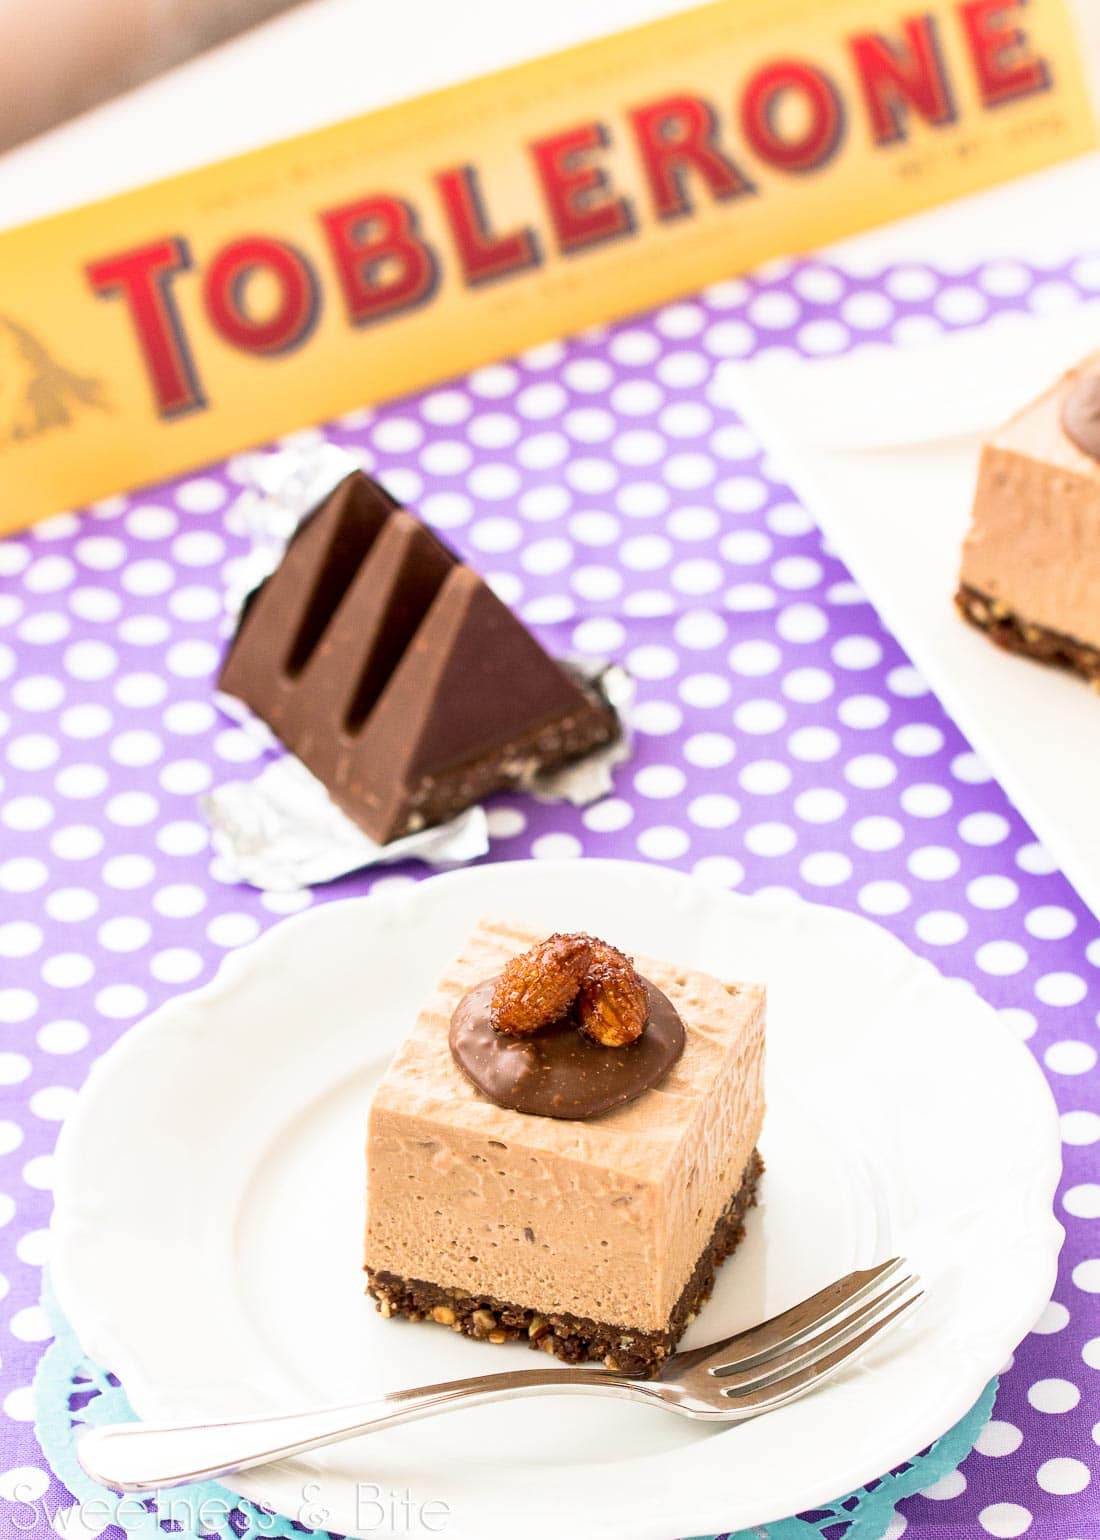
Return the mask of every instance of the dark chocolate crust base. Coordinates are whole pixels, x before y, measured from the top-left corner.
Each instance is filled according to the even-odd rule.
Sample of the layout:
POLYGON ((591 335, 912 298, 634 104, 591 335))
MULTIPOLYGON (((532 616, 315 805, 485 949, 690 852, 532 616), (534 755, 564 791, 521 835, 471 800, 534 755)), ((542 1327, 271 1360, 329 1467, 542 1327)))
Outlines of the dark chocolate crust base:
POLYGON ((1100 690, 1100 650, 1064 634, 1023 620, 998 601, 965 584, 958 589, 955 600, 957 608, 965 619, 987 634, 994 643, 1007 650, 1049 664, 1068 669, 1089 681, 1093 688, 1100 690))
POLYGON ((675 1307, 664 1332, 646 1332, 567 1314, 544 1314, 488 1296, 475 1296, 420 1280, 408 1279, 367 1268, 367 1290, 375 1299, 384 1317, 402 1315, 413 1321, 434 1321, 472 1338, 498 1343, 525 1339, 531 1348, 541 1350, 571 1364, 594 1360, 638 1378, 652 1375, 673 1351, 682 1334, 712 1293, 718 1267, 736 1248, 744 1236, 745 1215, 756 1203, 757 1185, 764 1168, 759 1152, 753 1151, 740 1185, 723 1211, 675 1307))

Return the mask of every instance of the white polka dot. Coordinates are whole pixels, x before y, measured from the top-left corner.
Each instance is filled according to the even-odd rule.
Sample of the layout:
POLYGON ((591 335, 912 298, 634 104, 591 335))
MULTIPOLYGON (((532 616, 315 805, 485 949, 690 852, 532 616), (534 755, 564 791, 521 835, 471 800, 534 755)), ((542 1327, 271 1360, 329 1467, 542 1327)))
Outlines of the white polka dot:
POLYGON ((790 671, 784 676, 781 686, 783 694, 792 700, 806 704, 816 704, 826 699, 833 693, 835 686, 832 678, 825 670, 815 667, 802 667, 790 671))
POLYGON ((52 837, 50 843, 51 849, 60 859, 78 861, 89 859, 99 853, 105 842, 104 835, 96 828, 90 825, 72 825, 58 830, 52 837))
POLYGON ((0 1022, 7 1024, 16 1024, 31 1018, 38 1006, 38 999, 30 990, 18 987, 0 989, 0 1022))
POLYGON ((33 1387, 28 1385, 14 1389, 8 1393, 3 1402, 3 1411, 12 1421, 33 1423, 35 1415, 35 1404, 33 1387))
POLYGON ((690 839, 686 832, 673 826, 654 826, 640 832, 636 842, 638 850, 649 859, 656 861, 671 860, 681 857, 690 846, 690 839))
POLYGON ((910 891, 900 882, 887 879, 883 879, 870 882, 861 887, 857 896, 860 907, 869 913, 881 916, 893 915, 902 912, 910 902, 910 891))
POLYGON ((137 827, 150 823, 156 818, 159 806, 155 798, 145 792, 130 791, 117 794, 108 801, 105 810, 107 816, 110 821, 122 827, 137 827))
POLYGON ((744 879, 744 868, 735 858, 721 855, 702 857, 693 865, 692 872, 697 879, 711 886, 726 888, 738 886, 744 879))
POLYGON ((54 809, 48 800, 39 796, 26 795, 11 798, 3 807, 0 817, 8 827, 18 831, 33 832, 45 827, 54 817, 54 809))
POLYGON ((44 1469, 36 1466, 17 1466, 9 1469, 0 1474, 0 1496, 10 1502, 26 1505, 37 1503, 49 1489, 50 1477, 44 1469))
POLYGON ((796 604, 787 607, 780 612, 776 621, 776 628, 782 638, 790 643, 809 644, 821 640, 827 632, 829 623, 826 613, 812 604, 796 604))
POLYGON ((1025 917, 1024 924, 1029 933, 1039 939, 1059 940, 1068 936, 1076 929, 1077 921, 1071 911, 1063 907, 1055 905, 1044 905, 1031 910, 1025 917))
POLYGON ((95 1007, 100 1014, 110 1019, 128 1019, 138 1016, 147 1007, 147 997, 144 990, 134 984, 112 984, 99 991, 95 998, 95 1007))
POLYGON ((29 1077, 32 1067, 29 1059, 23 1054, 12 1051, 0 1051, 0 1085, 14 1085, 20 1083, 29 1077))
MULTIPOLYGON (((119 624, 118 633, 121 640, 132 646, 160 646, 171 633, 171 628, 166 619, 159 615, 150 614, 129 616, 119 624)), ((219 651, 210 644, 196 644, 210 646, 211 656, 216 660, 219 651)))
POLYGON ((667 565, 673 553, 671 542, 659 535, 642 535, 633 537, 623 542, 619 551, 620 560, 629 569, 637 571, 655 571, 667 565))
POLYGON ((31 955, 41 947, 43 939, 43 933, 37 925, 27 921, 15 920, 0 924, 0 957, 11 958, 21 958, 31 955))
POLYGON ((1062 1199, 1063 1205, 1067 1212, 1078 1218, 1100 1218, 1100 1183, 1093 1182, 1078 1184, 1068 1189, 1062 1199))
POLYGON ((76 1098, 76 1091, 72 1087, 56 1085, 43 1087, 34 1092, 29 1103, 32 1114, 45 1121, 60 1122, 66 1118, 76 1098))
POLYGON ((797 832, 788 825, 775 821, 768 821, 751 826, 745 831, 744 838, 745 845, 752 853, 760 856, 777 857, 790 853, 797 843, 797 832))
POLYGON ((634 711, 634 725, 636 730, 648 736, 665 736, 678 730, 683 720, 682 713, 674 703, 660 700, 639 702, 634 711))
POLYGON ((41 557, 32 563, 23 574, 23 584, 29 591, 36 593, 52 593, 60 591, 73 582, 77 571, 75 564, 66 557, 55 555, 41 557))
POLYGON ((209 767, 199 759, 173 761, 164 767, 159 773, 159 783, 164 790, 171 794, 183 796, 194 796, 205 790, 211 783, 212 773, 209 767))
POLYGON ((850 859, 842 853, 829 851, 817 851, 806 857, 800 864, 800 873, 805 881, 815 886, 834 886, 844 883, 851 877, 853 868, 850 859))
POLYGON ((740 786, 753 795, 774 795, 785 791, 791 783, 793 773, 786 764, 778 760, 758 760, 746 764, 738 777, 740 786))
POLYGON ((1097 1051, 1092 1045, 1084 1042, 1067 1040, 1051 1044, 1044 1053, 1044 1063, 1052 1072, 1067 1075, 1077 1075, 1087 1073, 1097 1064, 1097 1051))
POLYGON ((975 961, 982 971, 994 976, 1009 976, 1020 972, 1027 964, 1027 953, 1018 943, 1008 940, 994 940, 981 945, 975 954, 975 961))
POLYGON ((966 936, 969 928, 964 916, 950 911, 937 910, 928 912, 918 917, 915 928, 918 936, 925 943, 931 945, 955 945, 966 936))
POLYGON ((938 752, 943 745, 944 736, 941 730, 931 724, 912 723, 901 726, 893 736, 893 743, 897 751, 908 756, 925 757, 938 752))
POLYGON ((837 708, 837 715, 846 727, 853 727, 868 731, 872 728, 881 726, 889 719, 890 711, 889 705, 876 695, 848 695, 846 701, 841 701, 837 708))
POLYGON ((214 749, 218 757, 234 764, 251 762, 259 757, 263 751, 263 746, 258 736, 238 727, 230 727, 217 733, 214 740, 214 749))
POLYGON ((798 817, 807 822, 818 824, 832 822, 843 816, 847 806, 846 798, 838 791, 832 788, 812 788, 798 794, 794 803, 794 809, 798 817))
POLYGON ((88 957, 77 953, 58 953, 48 959, 42 967, 42 976, 45 982, 55 988, 71 988, 83 986, 95 973, 93 961, 88 957))
POLYGON ((646 644, 634 648, 627 654, 626 663, 629 671, 638 678, 645 680, 661 680, 669 677, 677 671, 678 661, 676 654, 671 648, 658 644, 646 644))
POLYGON ((774 643, 763 639, 753 639, 737 643, 730 651, 728 659, 730 668, 736 673, 748 677, 759 677, 772 673, 779 667, 782 657, 780 650, 774 643))
POLYGON ((769 734, 780 730, 786 724, 787 712, 783 705, 778 701, 762 699, 741 702, 734 711, 734 723, 741 731, 755 735, 769 734))
POLYGON ((60 753, 60 748, 56 741, 47 735, 39 733, 28 733, 11 740, 7 750, 7 757, 12 766, 17 769, 30 772, 36 772, 47 768, 56 761, 60 753))
POLYGON ((218 481, 210 477, 203 477, 190 480, 177 488, 174 495, 176 503, 185 511, 198 514, 211 512, 223 506, 226 500, 226 491, 218 481))
POLYGON ((864 636, 849 636, 840 639, 835 643, 830 653, 837 666, 851 670, 865 670, 873 667, 880 661, 882 653, 881 645, 872 637, 864 636))
POLYGON ((940 817, 952 807, 952 798, 950 792, 944 787, 929 783, 919 783, 904 788, 900 796, 901 805, 904 811, 914 817, 940 817))
POLYGON ((808 763, 822 763, 836 756, 840 748, 840 737, 832 728, 817 725, 802 727, 791 733, 788 739, 788 750, 795 759, 808 763))
POLYGON ((48 871, 44 863, 34 857, 15 857, 0 863, 0 889, 12 893, 24 893, 34 891, 44 885, 48 879, 48 871))
POLYGON ((1041 1315, 1032 1328, 1032 1333, 1040 1335, 1052 1335, 1064 1330, 1070 1319, 1069 1310, 1062 1304, 1052 1300, 1044 1309, 1041 1315))
POLYGON ((198 639, 188 639, 174 644, 166 652, 165 663, 170 673, 183 678, 197 678, 211 675, 219 664, 219 649, 212 643, 198 639))
POLYGON ((885 815, 869 815, 858 820, 852 827, 851 838, 858 847, 868 851, 879 852, 895 848, 903 841, 904 832, 900 824, 894 819, 885 815))
POLYGON ((1028 1389, 1027 1397, 1032 1407, 1041 1412, 1051 1414, 1059 1414, 1073 1409, 1079 1402, 1081 1393, 1077 1386, 1067 1380, 1059 1378, 1047 1378, 1036 1382, 1028 1389))
POLYGON ((1015 1537, 1021 1535, 1030 1527, 1032 1520, 1031 1511, 1019 1504, 1003 1502, 986 1506, 978 1513, 979 1521, 985 1531, 999 1540, 1011 1540, 1015 1537))
POLYGON ((907 868, 912 875, 922 880, 931 881, 944 881, 954 876, 959 871, 960 861, 958 855, 950 847, 940 846, 925 846, 913 850, 907 859, 907 868))
POLYGON ((121 585, 128 593, 145 598, 159 596, 172 587, 175 581, 175 572, 167 561, 157 558, 142 558, 129 563, 121 575, 121 585))
POLYGON ((1060 1127, 1062 1142, 1072 1146, 1085 1146, 1100 1141, 1100 1114, 1084 1109, 1064 1112, 1060 1117, 1060 1127))
POLYGON ((1087 1465, 1079 1459, 1070 1457, 1056 1457, 1044 1461, 1039 1467, 1036 1474, 1037 1483, 1044 1491, 1059 1495, 1075 1494, 1082 1491, 1089 1485, 1091 1474, 1087 1465))
POLYGON ((967 784, 986 784, 992 780, 992 773, 979 755, 972 751, 968 751, 955 756, 951 763, 952 775, 967 784))
POLYGON ((47 675, 26 675, 13 684, 10 694, 15 705, 26 712, 51 711, 57 708, 65 696, 65 686, 61 680, 47 675))
POLYGON ((968 901, 975 907, 988 910, 1003 909, 1013 904, 1019 898, 1019 888, 1012 879, 1000 874, 989 874, 972 879, 967 885, 966 893, 968 901))
POLYGON ((722 617, 710 610, 689 610, 680 616, 674 627, 674 635, 681 646, 694 650, 707 650, 719 646, 726 638, 728 627, 722 617))
POLYGON ((242 913, 226 913, 213 918, 206 927, 206 936, 213 944, 227 948, 234 948, 249 943, 260 933, 260 925, 253 915, 242 913))
POLYGON ((669 576, 670 584, 675 591, 689 596, 699 596, 715 592, 721 585, 723 578, 723 570, 716 561, 702 558, 694 558, 676 563, 669 576))
POLYGON ((1016 861, 1022 870, 1034 875, 1047 875, 1057 871, 1057 865, 1050 853, 1038 842, 1029 842, 1021 847, 1016 853, 1016 861))
POLYGON ((150 963, 150 973, 161 982, 178 984, 191 981, 203 971, 203 959, 198 953, 188 948, 177 947, 163 949, 155 954, 150 963))
POLYGON ((693 798, 689 803, 687 809, 688 817, 693 824, 708 829, 726 828, 736 822, 740 815, 740 806, 734 798, 722 793, 709 793, 693 798))
POLYGON ((987 1423, 978 1435, 974 1445, 975 1450, 988 1457, 1001 1457, 1013 1453, 1023 1441, 1023 1434, 1017 1426, 1006 1421, 994 1419, 987 1423))
POLYGON ((582 812, 582 820, 587 828, 598 833, 614 832, 626 827, 633 820, 634 812, 629 803, 619 798, 609 797, 589 806, 582 812))
POLYGON ((753 512, 763 507, 768 499, 768 487, 760 477, 752 475, 737 475, 721 481, 714 490, 713 496, 719 507, 728 512, 737 514, 753 512))
POLYGON ((58 1020, 47 1024, 40 1028, 36 1039, 39 1047, 45 1052, 57 1055, 65 1055, 78 1052, 87 1046, 90 1036, 87 1026, 81 1022, 66 1020, 58 1020))
POLYGON ((775 593, 769 586, 759 583, 742 583, 734 585, 726 591, 723 602, 728 609, 742 613, 761 612, 773 608, 776 601, 775 593))
POLYGON ((1070 972, 1053 972, 1041 976, 1035 983, 1035 994, 1043 1003, 1051 1006, 1066 1007, 1077 1005, 1085 998, 1087 987, 1085 981, 1077 975, 1070 972))
POLYGON ((958 830, 960 837, 969 844, 986 847, 999 843, 1005 839, 1011 830, 1008 821, 1000 814, 989 812, 977 812, 965 816, 959 823, 958 830))
POLYGON ((91 890, 73 887, 61 887, 50 893, 46 901, 46 909, 51 918, 61 923, 80 924, 93 916, 99 908, 99 900, 91 890))
POLYGON ((552 832, 540 836, 532 842, 531 853, 536 859, 575 859, 581 856, 582 852, 581 842, 573 835, 563 832, 552 832))
POLYGON ((153 880, 155 869, 152 862, 145 856, 138 854, 121 854, 110 858, 106 861, 102 870, 102 876, 107 885, 121 890, 128 891, 143 887, 153 880))
POLYGON ((864 790, 879 789, 891 784, 897 777, 897 767, 890 759, 881 754, 870 753, 854 756, 844 767, 844 778, 852 785, 864 790))
POLYGON ((207 848, 209 841, 209 831, 203 824, 189 820, 176 820, 165 825, 157 832, 156 841, 158 848, 166 854, 174 856, 186 856, 195 854, 207 848))
POLYGON ((648 798, 663 799, 678 796, 684 787, 686 779, 683 771, 674 766, 666 765, 652 765, 643 767, 634 775, 634 787, 639 794, 648 798))
POLYGON ((126 516, 125 523, 127 531, 137 539, 152 541, 157 541, 169 538, 175 531, 178 526, 178 518, 172 510, 151 505, 144 505, 134 509, 126 516))
POLYGON ((1079 1262, 1074 1268, 1071 1275, 1075 1287, 1092 1294, 1100 1294, 1100 1257, 1079 1262))
POLYGON ((25 1184, 37 1190, 51 1190, 53 1179, 53 1154, 42 1154, 29 1159, 22 1169, 22 1176, 25 1184))
POLYGON ((1022 1041, 1026 1041, 1033 1037, 1037 1029, 1037 1021, 1032 1013, 1018 1007, 1007 1007, 1000 1010, 998 1014, 1003 1023, 1022 1041))
POLYGON ((87 703, 66 709, 61 715, 58 725, 65 736, 80 740, 86 740, 101 736, 110 729, 113 719, 109 709, 97 703, 87 703))

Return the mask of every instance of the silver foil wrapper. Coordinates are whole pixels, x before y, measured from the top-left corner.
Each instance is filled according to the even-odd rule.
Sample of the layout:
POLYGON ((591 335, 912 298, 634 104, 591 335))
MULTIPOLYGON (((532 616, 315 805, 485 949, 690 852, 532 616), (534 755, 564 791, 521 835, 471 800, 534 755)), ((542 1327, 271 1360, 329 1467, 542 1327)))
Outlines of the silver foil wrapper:
MULTIPOLYGON (((220 709, 268 750, 280 752, 253 780, 226 782, 199 798, 223 875, 267 891, 294 892, 370 867, 414 858, 439 867, 461 864, 488 853, 490 841, 488 820, 482 806, 471 807, 450 821, 381 846, 373 841, 334 803, 323 784, 237 700, 219 693, 215 698, 220 709)), ((249 468, 251 481, 228 512, 229 528, 249 539, 250 549, 227 568, 226 631, 230 634, 249 594, 276 568, 299 522, 360 464, 350 452, 328 444, 305 451, 286 450, 254 456, 249 468)), ((586 805, 611 792, 613 768, 631 757, 634 681, 621 665, 605 660, 567 658, 564 664, 600 696, 615 715, 620 731, 612 742, 568 765, 537 773, 519 788, 544 801, 586 805)))

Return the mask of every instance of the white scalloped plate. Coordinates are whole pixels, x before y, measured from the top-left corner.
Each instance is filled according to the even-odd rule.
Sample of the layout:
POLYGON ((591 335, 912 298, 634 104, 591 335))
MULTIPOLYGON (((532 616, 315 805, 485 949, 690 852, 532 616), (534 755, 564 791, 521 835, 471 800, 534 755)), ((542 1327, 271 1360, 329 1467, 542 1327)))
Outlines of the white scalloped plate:
POLYGON ((1061 1162, 1054 1103, 1030 1055, 965 983, 946 980, 877 925, 837 909, 726 894, 653 866, 592 861, 482 865, 365 899, 315 906, 228 958, 211 985, 173 1001, 132 1031, 96 1065, 64 1130, 57 1158, 53 1278, 60 1301, 90 1356, 120 1375, 137 1412, 148 1419, 211 1418, 371 1396, 376 1390, 530 1363, 525 1347, 489 1348, 435 1328, 381 1320, 361 1291, 362 1129, 370 1089, 434 977, 480 914, 492 911, 553 929, 588 929, 626 947, 733 977, 762 978, 769 987, 769 1109, 762 1147, 768 1167, 759 1211, 688 1340, 700 1344, 784 1307, 838 1275, 898 1251, 908 1254, 929 1285, 922 1309, 863 1360, 810 1398, 738 1429, 709 1430, 648 1408, 569 1397, 469 1410, 235 1478, 235 1490, 315 1526, 379 1536, 375 1491, 448 1506, 447 1540, 512 1540, 518 1520, 528 1540, 560 1540, 561 1534, 642 1540, 741 1528, 812 1507, 871 1480, 928 1444, 968 1410, 1049 1300, 1062 1233, 1050 1209, 1061 1162))

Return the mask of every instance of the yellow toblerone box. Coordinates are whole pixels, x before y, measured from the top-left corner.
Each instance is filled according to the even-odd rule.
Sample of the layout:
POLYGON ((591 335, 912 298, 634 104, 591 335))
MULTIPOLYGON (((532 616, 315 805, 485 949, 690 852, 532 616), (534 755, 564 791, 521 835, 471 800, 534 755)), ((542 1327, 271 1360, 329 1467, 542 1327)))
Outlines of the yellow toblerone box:
POLYGON ((1079 153, 1095 144, 1095 125, 1064 0, 848 0, 724 0, 0 234, 0 529, 185 469, 283 432, 417 388, 552 337, 644 308, 786 253, 797 252, 1079 153))

